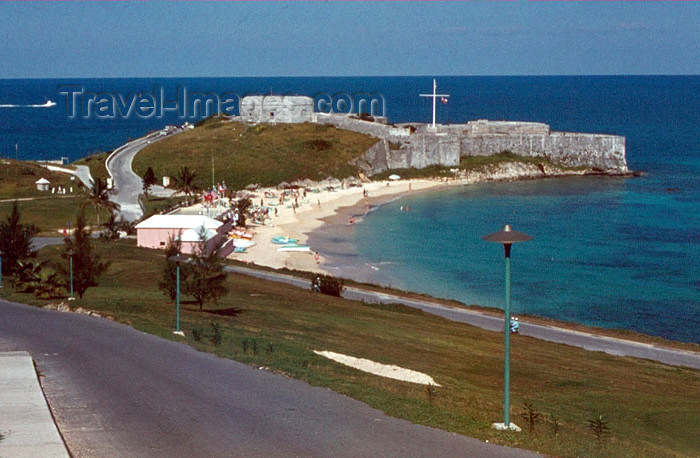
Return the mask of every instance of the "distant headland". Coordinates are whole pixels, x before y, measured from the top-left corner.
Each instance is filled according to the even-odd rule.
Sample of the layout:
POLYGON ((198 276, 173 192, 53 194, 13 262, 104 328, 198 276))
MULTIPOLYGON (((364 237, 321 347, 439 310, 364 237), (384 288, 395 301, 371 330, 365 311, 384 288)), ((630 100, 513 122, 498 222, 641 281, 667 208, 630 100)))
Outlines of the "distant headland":
POLYGON ((308 122, 327 125, 372 136, 379 140, 355 163, 366 175, 371 176, 391 169, 422 168, 433 165, 452 167, 458 166, 461 158, 471 156, 489 156, 506 151, 520 156, 545 158, 557 165, 571 168, 580 167, 592 169, 597 172, 614 175, 630 173, 626 160, 625 137, 616 135, 558 132, 552 131, 548 124, 533 122, 476 120, 463 124, 446 125, 417 123, 391 124, 382 116, 323 113, 314 111, 314 99, 305 96, 273 95, 245 96, 241 101, 240 115, 233 118, 242 122, 257 124, 302 123, 308 122))

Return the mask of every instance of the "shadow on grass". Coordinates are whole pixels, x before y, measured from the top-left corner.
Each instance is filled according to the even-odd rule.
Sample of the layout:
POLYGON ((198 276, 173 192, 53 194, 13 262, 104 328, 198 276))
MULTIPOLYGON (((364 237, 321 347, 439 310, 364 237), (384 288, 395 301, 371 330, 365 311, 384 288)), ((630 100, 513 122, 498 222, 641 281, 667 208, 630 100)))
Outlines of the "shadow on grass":
POLYGON ((202 312, 215 315, 235 317, 242 313, 242 310, 237 308, 232 307, 230 308, 222 309, 208 310, 206 309, 202 310, 202 312))

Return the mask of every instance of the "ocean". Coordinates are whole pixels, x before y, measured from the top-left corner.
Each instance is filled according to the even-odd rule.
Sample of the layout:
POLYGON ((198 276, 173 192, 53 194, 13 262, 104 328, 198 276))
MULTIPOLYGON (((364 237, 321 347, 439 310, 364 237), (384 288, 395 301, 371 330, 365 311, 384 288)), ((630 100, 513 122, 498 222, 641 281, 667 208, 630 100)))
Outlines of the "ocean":
MULTIPOLYGON (((337 247, 328 253, 328 266, 336 272, 357 273, 372 281, 476 304, 503 308, 503 249, 480 239, 507 224, 534 237, 533 241, 512 247, 512 305, 514 314, 528 314, 610 328, 624 329, 700 344, 700 270, 695 262, 700 252, 700 76, 547 76, 538 77, 437 77, 438 92, 450 94, 448 104, 438 106, 437 122, 459 123, 477 119, 536 121, 549 124, 553 130, 625 135, 628 166, 646 174, 637 178, 590 177, 482 184, 414 195, 383 205, 350 230, 328 235, 337 247), (412 212, 400 212, 400 205, 411 205, 412 212)), ((200 78, 44 80, 0 80, 0 157, 27 159, 78 159, 94 152, 111 150, 128 140, 168 125, 202 118, 171 109, 183 89, 224 98, 257 93, 297 93, 329 101, 341 110, 361 102, 363 93, 378 102, 376 107, 392 122, 430 121, 431 103, 417 94, 431 92, 432 77, 330 78, 200 78), (124 116, 130 96, 141 93, 157 100, 162 93, 166 110, 124 116), (96 113, 70 97, 78 91, 121 103, 96 113), (44 104, 48 99, 58 104, 50 108, 27 107, 44 104)))

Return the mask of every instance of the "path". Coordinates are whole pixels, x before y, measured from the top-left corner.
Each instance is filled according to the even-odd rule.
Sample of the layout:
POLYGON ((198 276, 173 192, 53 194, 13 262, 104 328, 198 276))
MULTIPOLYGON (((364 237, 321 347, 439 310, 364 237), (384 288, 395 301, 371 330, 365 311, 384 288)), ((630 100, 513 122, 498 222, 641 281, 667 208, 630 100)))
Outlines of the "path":
POLYGON ((40 164, 49 170, 64 173, 70 174, 76 176, 88 189, 92 189, 92 179, 89 167, 82 165, 76 165, 74 170, 68 168, 47 164, 40 164))
MULTIPOLYGON (((593 351, 599 351, 618 356, 629 356, 657 361, 665 364, 700 369, 700 353, 669 348, 617 338, 609 337, 551 326, 541 325, 520 320, 519 334, 551 342, 560 343, 593 351)), ((494 331, 503 332, 503 319, 474 310, 449 307, 425 300, 416 300, 385 293, 370 291, 355 287, 346 287, 342 294, 344 298, 373 303, 390 303, 401 304, 452 320, 465 323, 494 331)), ((287 275, 234 266, 226 266, 225 270, 275 281, 285 282, 303 288, 309 288, 309 280, 287 275)))
POLYGON ((536 456, 531 452, 500 447, 462 436, 392 418, 362 403, 329 390, 195 350, 188 345, 159 338, 101 318, 51 311, 0 300, 0 351, 25 350, 34 356, 45 393, 61 432, 72 454, 77 458, 138 456, 151 457, 194 456, 219 457, 335 457, 366 456, 424 457, 504 456, 523 457, 536 456))
MULTIPOLYGON (((176 130, 166 136, 162 135, 157 131, 144 137, 134 140, 118 148, 108 157, 105 164, 108 172, 112 178, 114 192, 109 199, 121 205, 119 213, 123 221, 138 221, 143 215, 143 211, 138 197, 143 193, 143 183, 141 177, 134 173, 132 169, 132 161, 136 154, 142 149, 149 144, 163 139, 170 135, 181 132, 183 130, 176 130)), ((171 195, 173 191, 166 190, 158 185, 151 187, 151 193, 159 195, 171 195)))

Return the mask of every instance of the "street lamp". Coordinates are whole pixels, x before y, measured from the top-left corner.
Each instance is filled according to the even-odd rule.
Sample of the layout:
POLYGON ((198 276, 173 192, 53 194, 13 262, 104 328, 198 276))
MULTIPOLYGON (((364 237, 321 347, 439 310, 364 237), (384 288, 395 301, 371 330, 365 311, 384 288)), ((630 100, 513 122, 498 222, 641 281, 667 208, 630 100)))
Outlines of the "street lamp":
POLYGON ((68 300, 70 301, 76 299, 74 298, 73 277, 73 260, 72 260, 74 253, 72 249, 70 249, 66 252, 69 256, 69 262, 70 294, 68 300))
POLYGON ((179 254, 167 258, 172 262, 176 262, 176 325, 176 329, 173 333, 184 337, 184 333, 180 329, 180 262, 186 262, 188 258, 179 254))
POLYGON ((510 422, 510 395, 509 397, 510 371, 510 257, 511 245, 514 243, 525 242, 533 239, 529 235, 513 230, 510 225, 505 225, 501 231, 485 235, 482 239, 489 242, 500 243, 504 245, 505 259, 505 299, 504 322, 505 347, 504 366, 504 423, 494 423, 493 428, 501 430, 513 430, 518 431, 521 429, 516 425, 510 422))

